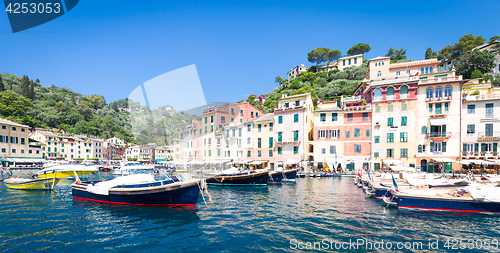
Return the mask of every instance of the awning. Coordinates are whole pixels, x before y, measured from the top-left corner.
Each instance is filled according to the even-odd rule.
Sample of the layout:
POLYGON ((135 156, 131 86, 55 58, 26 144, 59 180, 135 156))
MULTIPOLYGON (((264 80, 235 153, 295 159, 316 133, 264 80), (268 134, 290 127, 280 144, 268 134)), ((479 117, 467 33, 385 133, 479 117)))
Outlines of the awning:
POLYGON ((490 165, 495 163, 493 162, 484 160, 472 159, 470 160, 464 160, 463 159, 462 164, 473 164, 471 163, 476 164, 486 164, 490 165))
POLYGON ((250 165, 260 165, 260 164, 268 162, 268 160, 258 160, 248 163, 250 165))
POLYGON ((329 168, 336 169, 338 168, 338 166, 346 162, 344 158, 325 158, 325 162, 327 163, 329 168))
POLYGON ((437 162, 455 162, 455 160, 448 158, 430 158, 433 160, 437 162))
POLYGON ((383 160, 383 164, 385 164, 389 166, 402 166, 404 165, 403 162, 402 162, 398 160, 383 160))
POLYGON ((300 160, 298 159, 291 159, 287 160, 284 164, 296 164, 300 162, 300 160))
POLYGON ((152 161, 161 162, 165 161, 165 159, 164 159, 156 159, 152 161))
POLYGON ((430 121, 430 125, 445 125, 449 124, 449 122, 447 118, 431 118, 430 121))

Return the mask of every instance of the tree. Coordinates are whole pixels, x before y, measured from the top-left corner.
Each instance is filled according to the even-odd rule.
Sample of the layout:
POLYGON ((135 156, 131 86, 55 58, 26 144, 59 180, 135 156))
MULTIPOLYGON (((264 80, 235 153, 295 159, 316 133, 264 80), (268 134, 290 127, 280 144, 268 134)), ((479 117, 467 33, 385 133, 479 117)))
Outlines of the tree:
POLYGON ((336 61, 341 55, 341 51, 337 50, 331 50, 327 53, 326 58, 327 56, 327 61, 336 61))
POLYGON ((476 49, 460 57, 456 64, 456 69, 458 74, 463 76, 466 80, 470 78, 474 70, 478 70, 482 73, 488 73, 491 69, 495 67, 494 59, 494 55, 491 51, 485 50, 481 51, 476 49))
POLYGON ((391 58, 391 62, 397 62, 395 61, 405 60, 406 58, 405 53, 406 55, 406 50, 404 50, 404 48, 399 49, 399 50, 392 47, 391 46, 387 53, 388 54, 384 55, 391 58))
POLYGON ((437 58, 437 52, 431 50, 433 49, 430 47, 428 47, 425 53, 425 59, 437 58))
POLYGON ((21 81, 21 95, 25 97, 29 97, 29 89, 30 81, 27 75, 24 75, 21 81))
POLYGON ((481 71, 477 69, 473 71, 470 77, 471 79, 482 78, 483 78, 483 73, 481 73, 481 71))
POLYGON ((30 117, 27 115, 27 111, 33 106, 30 100, 22 96, 15 92, 10 90, 0 92, 0 117, 6 119, 22 124, 30 124, 30 117))
POLYGON ((438 59, 450 59, 458 57, 473 49, 478 46, 484 44, 485 40, 482 36, 473 36, 473 34, 466 34, 460 38, 459 41, 452 46, 449 45, 444 47, 444 48, 439 51, 438 59))
POLYGON ((279 83, 279 85, 282 85, 283 80, 283 76, 279 75, 278 75, 275 80, 276 83, 279 83))
POLYGON ((303 82, 309 81, 310 83, 314 83, 317 78, 316 74, 311 72, 301 72, 300 74, 299 72, 298 79, 299 79, 303 82))
POLYGON ((103 107, 106 104, 105 101, 102 96, 97 95, 93 94, 89 97, 87 97, 87 99, 92 105, 94 109, 99 109, 103 107))
POLYGON ((59 112, 62 112, 66 110, 66 107, 64 103, 65 102, 59 101, 55 104, 54 108, 59 112))
POLYGON ((491 43, 496 40, 500 40, 500 35, 494 35, 496 36, 492 36, 488 42, 489 43, 491 43))
POLYGON ((329 48, 324 48, 320 47, 313 50, 308 53, 308 61, 312 63, 316 63, 316 72, 318 69, 318 65, 321 63, 325 62, 328 58, 328 53, 330 52, 329 48))
POLYGON ((308 72, 316 72, 316 66, 310 66, 307 71, 308 72))
POLYGON ((0 92, 4 91, 5 89, 1 75, 0 76, 0 92))
POLYGON ((36 79, 35 82, 39 84, 40 84, 40 80, 38 79, 36 79))
POLYGON ((34 91, 34 87, 35 85, 33 81, 30 81, 29 92, 29 97, 30 99, 34 99, 35 97, 34 91))
POLYGON ((90 120, 90 119, 92 116, 93 110, 87 105, 83 103, 82 103, 73 108, 75 109, 74 110, 84 117, 85 120, 90 120))
POLYGON ((363 43, 359 43, 351 47, 347 52, 348 55, 363 54, 370 51, 371 49, 372 48, 368 45, 370 44, 363 43))

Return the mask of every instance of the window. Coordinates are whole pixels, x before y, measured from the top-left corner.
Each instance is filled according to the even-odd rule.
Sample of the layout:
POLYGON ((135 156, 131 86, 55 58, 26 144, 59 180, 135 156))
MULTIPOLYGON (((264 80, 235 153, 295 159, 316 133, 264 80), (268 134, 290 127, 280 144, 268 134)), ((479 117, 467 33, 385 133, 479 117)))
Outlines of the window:
POLYGON ((338 119, 338 113, 332 113, 332 121, 337 121, 338 119))
POLYGON ((374 136, 374 142, 376 143, 380 143, 380 136, 374 136))
POLYGON ((217 156, 221 156, 221 150, 219 149, 217 149, 217 156))
POLYGON ((346 131, 345 133, 345 137, 348 138, 350 137, 350 131, 346 131))
POLYGON ((449 109, 449 103, 444 103, 445 111, 448 111, 449 109))
POLYGON ((16 149, 12 149, 12 153, 16 153, 16 149))
POLYGON ((269 148, 272 148, 273 146, 273 137, 269 137, 269 148))
POLYGON ((12 127, 12 131, 16 131, 16 127, 12 127))
POLYGON ((475 133, 475 124, 471 124, 467 125, 467 134, 471 134, 475 133))
POLYGON ((401 111, 407 111, 407 103, 402 103, 401 106, 401 111))
POLYGON ((394 88, 392 87, 388 87, 387 90, 387 95, 388 99, 387 97, 388 100, 392 100, 394 96, 394 88))
POLYGON ((437 103, 435 106, 435 114, 438 115, 442 114, 442 110, 440 109, 442 109, 442 105, 441 103, 437 103))
POLYGON ((278 142, 282 142, 282 132, 278 132, 278 142))
POLYGON ((278 124, 282 124, 283 122, 283 116, 278 116, 278 124))
POLYGON ((401 119, 401 126, 407 126, 407 116, 402 116, 401 119))
POLYGON ((361 153, 361 145, 359 144, 355 144, 354 147, 354 152, 357 153, 361 153))
POLYGON ((376 105, 378 106, 375 106, 375 112, 378 113, 380 112, 380 106, 376 105))
POLYGON ((269 150, 269 157, 273 157, 273 150, 271 150, 273 149, 269 150))
POLYGON ((368 113, 363 113, 362 116, 362 121, 368 121, 368 113))
POLYGON ((354 58, 354 64, 357 64, 357 58, 354 58))
POLYGON ((300 101, 295 101, 295 106, 299 106, 300 105, 300 101))
POLYGON ((336 154, 336 146, 334 145, 330 145, 330 154, 336 154))
POLYGON ((330 138, 340 138, 340 130, 330 130, 330 138))
POLYGON ((394 157, 394 149, 387 149, 387 157, 394 157))
MULTIPOLYGON (((21 138, 21 144, 25 144, 25 138, 21 138)), ((63 143, 63 145, 64 145, 64 144, 63 143)))
POLYGON ((374 100, 377 101, 381 101, 382 99, 382 93, 381 89, 376 89, 374 92, 374 100))
MULTIPOLYGON (((278 147, 277 150, 278 154, 282 154, 282 147, 278 147)), ((249 152, 250 152, 250 151, 249 150, 249 152)))
POLYGON ((294 131, 294 141, 299 141, 299 131, 294 131))
POLYGON ((247 157, 251 157, 251 150, 248 150, 247 153, 247 157))
POLYGON ((294 154, 298 154, 299 148, 298 146, 294 146, 294 154))
POLYGON ((348 65, 351 65, 351 59, 348 59, 348 65))
POLYGON ((400 95, 407 95, 408 93, 408 86, 406 85, 402 85, 400 88, 400 95))
POLYGON ((370 130, 366 130, 366 137, 370 137, 370 130))
POLYGON ((225 116, 221 116, 221 122, 225 122, 225 116))
POLYGON ((346 61, 344 59, 343 62, 343 66, 345 66, 346 61))
POLYGON ((387 133, 387 143, 393 143, 394 141, 394 133, 387 133))
POLYGON ((299 122, 299 114, 294 114, 294 122, 299 122))
POLYGON ((247 144, 250 144, 251 142, 251 138, 249 136, 247 139, 247 144))
POLYGON ((418 153, 422 153, 422 145, 418 145, 418 153))
POLYGON ((326 149, 324 148, 321 149, 321 154, 326 154, 326 149))
POLYGON ((320 121, 322 122, 326 122, 326 113, 320 113, 320 121))
POLYGON ((261 138, 258 138, 257 140, 257 144, 258 148, 261 148, 261 138))
POLYGON ((379 152, 374 152, 374 157, 379 157, 379 152))
POLYGON ((258 150, 258 157, 261 157, 261 150, 258 150))
POLYGON ((323 139, 323 138, 327 138, 328 136, 327 137, 328 133, 328 130, 318 130, 318 138, 323 139))
POLYGON ((485 136, 488 137, 493 137, 493 124, 485 124, 485 136))
POLYGON ((475 105, 473 104, 471 105, 467 105, 467 108, 468 112, 466 113, 471 114, 475 113, 475 105))
POLYGON ((442 97, 442 88, 440 87, 436 87, 435 92, 435 96, 436 98, 441 97, 442 97))
POLYGON ((356 128, 355 130, 354 128, 354 137, 360 137, 360 129, 356 128))
POLYGON ((452 87, 450 86, 446 86, 444 91, 445 95, 445 97, 446 97, 450 96, 451 98, 452 92, 452 87))
POLYGON ((234 122, 234 118, 231 118, 231 122, 234 122))
POLYGON ((288 108, 289 107, 289 103, 285 103, 285 108, 288 108))
POLYGON ((432 106, 433 108, 432 104, 429 104, 429 112, 432 112, 432 106))
POLYGON ((396 71, 396 76, 399 76, 401 74, 400 71, 396 71))
POLYGON ((390 117, 388 119, 388 126, 393 126, 393 119, 394 118, 390 117))
POLYGON ((377 77, 380 77, 381 75, 381 71, 378 71, 377 73, 377 77))
POLYGON ((248 125, 247 127, 247 131, 250 132, 251 130, 251 125, 248 125))
POLYGON ((240 114, 243 115, 243 110, 240 110, 240 114))
POLYGON ((393 112, 393 106, 394 105, 390 104, 388 106, 388 112, 393 112))
POLYGON ((404 158, 408 157, 408 149, 406 148, 401 148, 400 151, 400 157, 406 157, 404 158))
POLYGON ((238 131, 238 137, 242 137, 242 128, 239 128, 238 131))
POLYGON ((495 104, 491 103, 487 103, 486 106, 486 117, 493 117, 494 113, 493 112, 493 105, 495 104))
POLYGON ((401 132, 400 135, 400 142, 408 142, 408 133, 406 132, 401 132))
POLYGON ((213 116, 209 116, 211 117, 211 123, 213 123, 213 116))
POLYGON ((273 131, 273 123, 269 123, 269 131, 273 131))
POLYGON ((433 96, 433 89, 431 88, 427 88, 426 91, 426 98, 432 98, 433 96))
POLYGON ((406 70, 406 74, 410 75, 411 73, 411 71, 410 70, 406 70))
POLYGON ((262 130, 262 125, 260 124, 258 124, 258 132, 261 132, 262 130))
POLYGON ((353 120, 353 115, 354 114, 350 113, 348 114, 347 115, 347 122, 352 122, 353 120))

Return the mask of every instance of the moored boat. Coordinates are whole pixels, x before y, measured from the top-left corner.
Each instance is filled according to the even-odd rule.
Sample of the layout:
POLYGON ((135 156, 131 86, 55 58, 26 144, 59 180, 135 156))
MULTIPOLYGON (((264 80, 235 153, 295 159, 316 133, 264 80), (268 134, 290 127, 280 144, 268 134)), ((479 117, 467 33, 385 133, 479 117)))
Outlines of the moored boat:
POLYGON ((151 174, 135 174, 124 176, 105 181, 90 181, 75 183, 71 184, 73 198, 91 201, 115 204, 134 205, 178 206, 196 206, 199 195, 199 184, 200 180, 185 180, 181 177, 174 176, 168 177, 164 180, 156 180, 151 174))
POLYGON ((115 169, 113 172, 113 175, 120 175, 125 176, 123 175, 128 175, 132 172, 130 171, 143 170, 154 170, 154 166, 148 165, 144 165, 139 162, 124 162, 126 163, 122 163, 120 167, 115 169))
POLYGON ((68 164, 64 165, 58 165, 46 168, 37 172, 32 176, 35 178, 63 178, 74 177, 76 172, 77 176, 90 175, 98 171, 98 168, 94 166, 90 166, 74 164, 68 164))
POLYGON ((298 169, 288 169, 290 170, 286 170, 282 171, 283 177, 282 181, 295 181, 295 180, 297 176, 298 169))
POLYGON ((59 182, 59 178, 42 178, 34 179, 14 178, 10 178, 3 181, 8 188, 20 190, 52 190, 57 183, 59 182))
POLYGON ((208 176, 206 179, 206 183, 210 185, 229 186, 234 185, 245 186, 243 185, 258 186, 262 186, 267 185, 269 174, 267 170, 256 172, 245 172, 235 171, 230 169, 222 172, 219 174, 208 176))
POLYGON ((281 183, 283 177, 283 173, 282 175, 281 171, 271 171, 269 172, 268 183, 281 183))

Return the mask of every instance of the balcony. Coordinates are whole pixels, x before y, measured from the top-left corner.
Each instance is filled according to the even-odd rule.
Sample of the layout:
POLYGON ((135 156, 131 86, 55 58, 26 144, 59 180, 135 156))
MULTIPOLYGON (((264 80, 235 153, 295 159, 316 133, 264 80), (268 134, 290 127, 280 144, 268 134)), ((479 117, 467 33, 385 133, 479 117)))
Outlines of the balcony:
POLYGON ((374 97, 373 102, 381 102, 382 101, 382 97, 374 97))
POLYGON ((285 111, 298 109, 302 109, 305 107, 302 105, 298 105, 300 106, 294 106, 286 107, 284 106, 280 108, 276 108, 275 111, 276 112, 285 111))
POLYGON ((280 141, 280 139, 277 139, 277 143, 280 144, 298 143, 300 143, 302 139, 300 136, 297 138, 292 138, 294 137, 287 138, 283 137, 280 141))
POLYGON ((400 99, 409 99, 410 98, 409 94, 400 94, 400 99))
MULTIPOLYGON (((406 82, 416 81, 420 80, 418 76, 411 76, 413 77, 404 78, 392 79, 376 81, 372 81, 370 82, 371 86, 375 86, 391 84, 406 82)), ((365 82, 367 82, 370 80, 366 80, 365 78, 365 82)))
POLYGON ((432 133, 427 133, 426 136, 427 139, 438 138, 447 138, 451 137, 451 132, 430 132, 432 133))
POLYGON ((447 77, 431 79, 419 80, 419 84, 431 84, 445 82, 449 82, 460 81, 462 80, 462 76, 453 76, 451 77, 447 77))
POLYGON ((500 141, 500 131, 489 131, 487 132, 478 132, 477 135, 477 142, 489 142, 500 141))
POLYGON ((464 101, 473 101, 490 100, 495 100, 500 99, 500 95, 498 94, 487 94, 485 95, 478 95, 466 96, 464 97, 464 101))
POLYGON ((395 98, 395 96, 393 95, 387 95, 386 98, 387 101, 393 101, 395 98))
POLYGON ((343 103, 349 103, 358 102, 362 102, 362 96, 355 96, 351 97, 344 97, 343 99, 343 103))
POLYGON ((354 106, 344 107, 344 110, 347 111, 356 111, 371 110, 371 106, 369 103, 368 105, 358 106, 354 106))
POLYGON ((450 101, 452 100, 452 96, 441 96, 437 97, 427 97, 426 100, 428 102, 443 102, 450 101))

